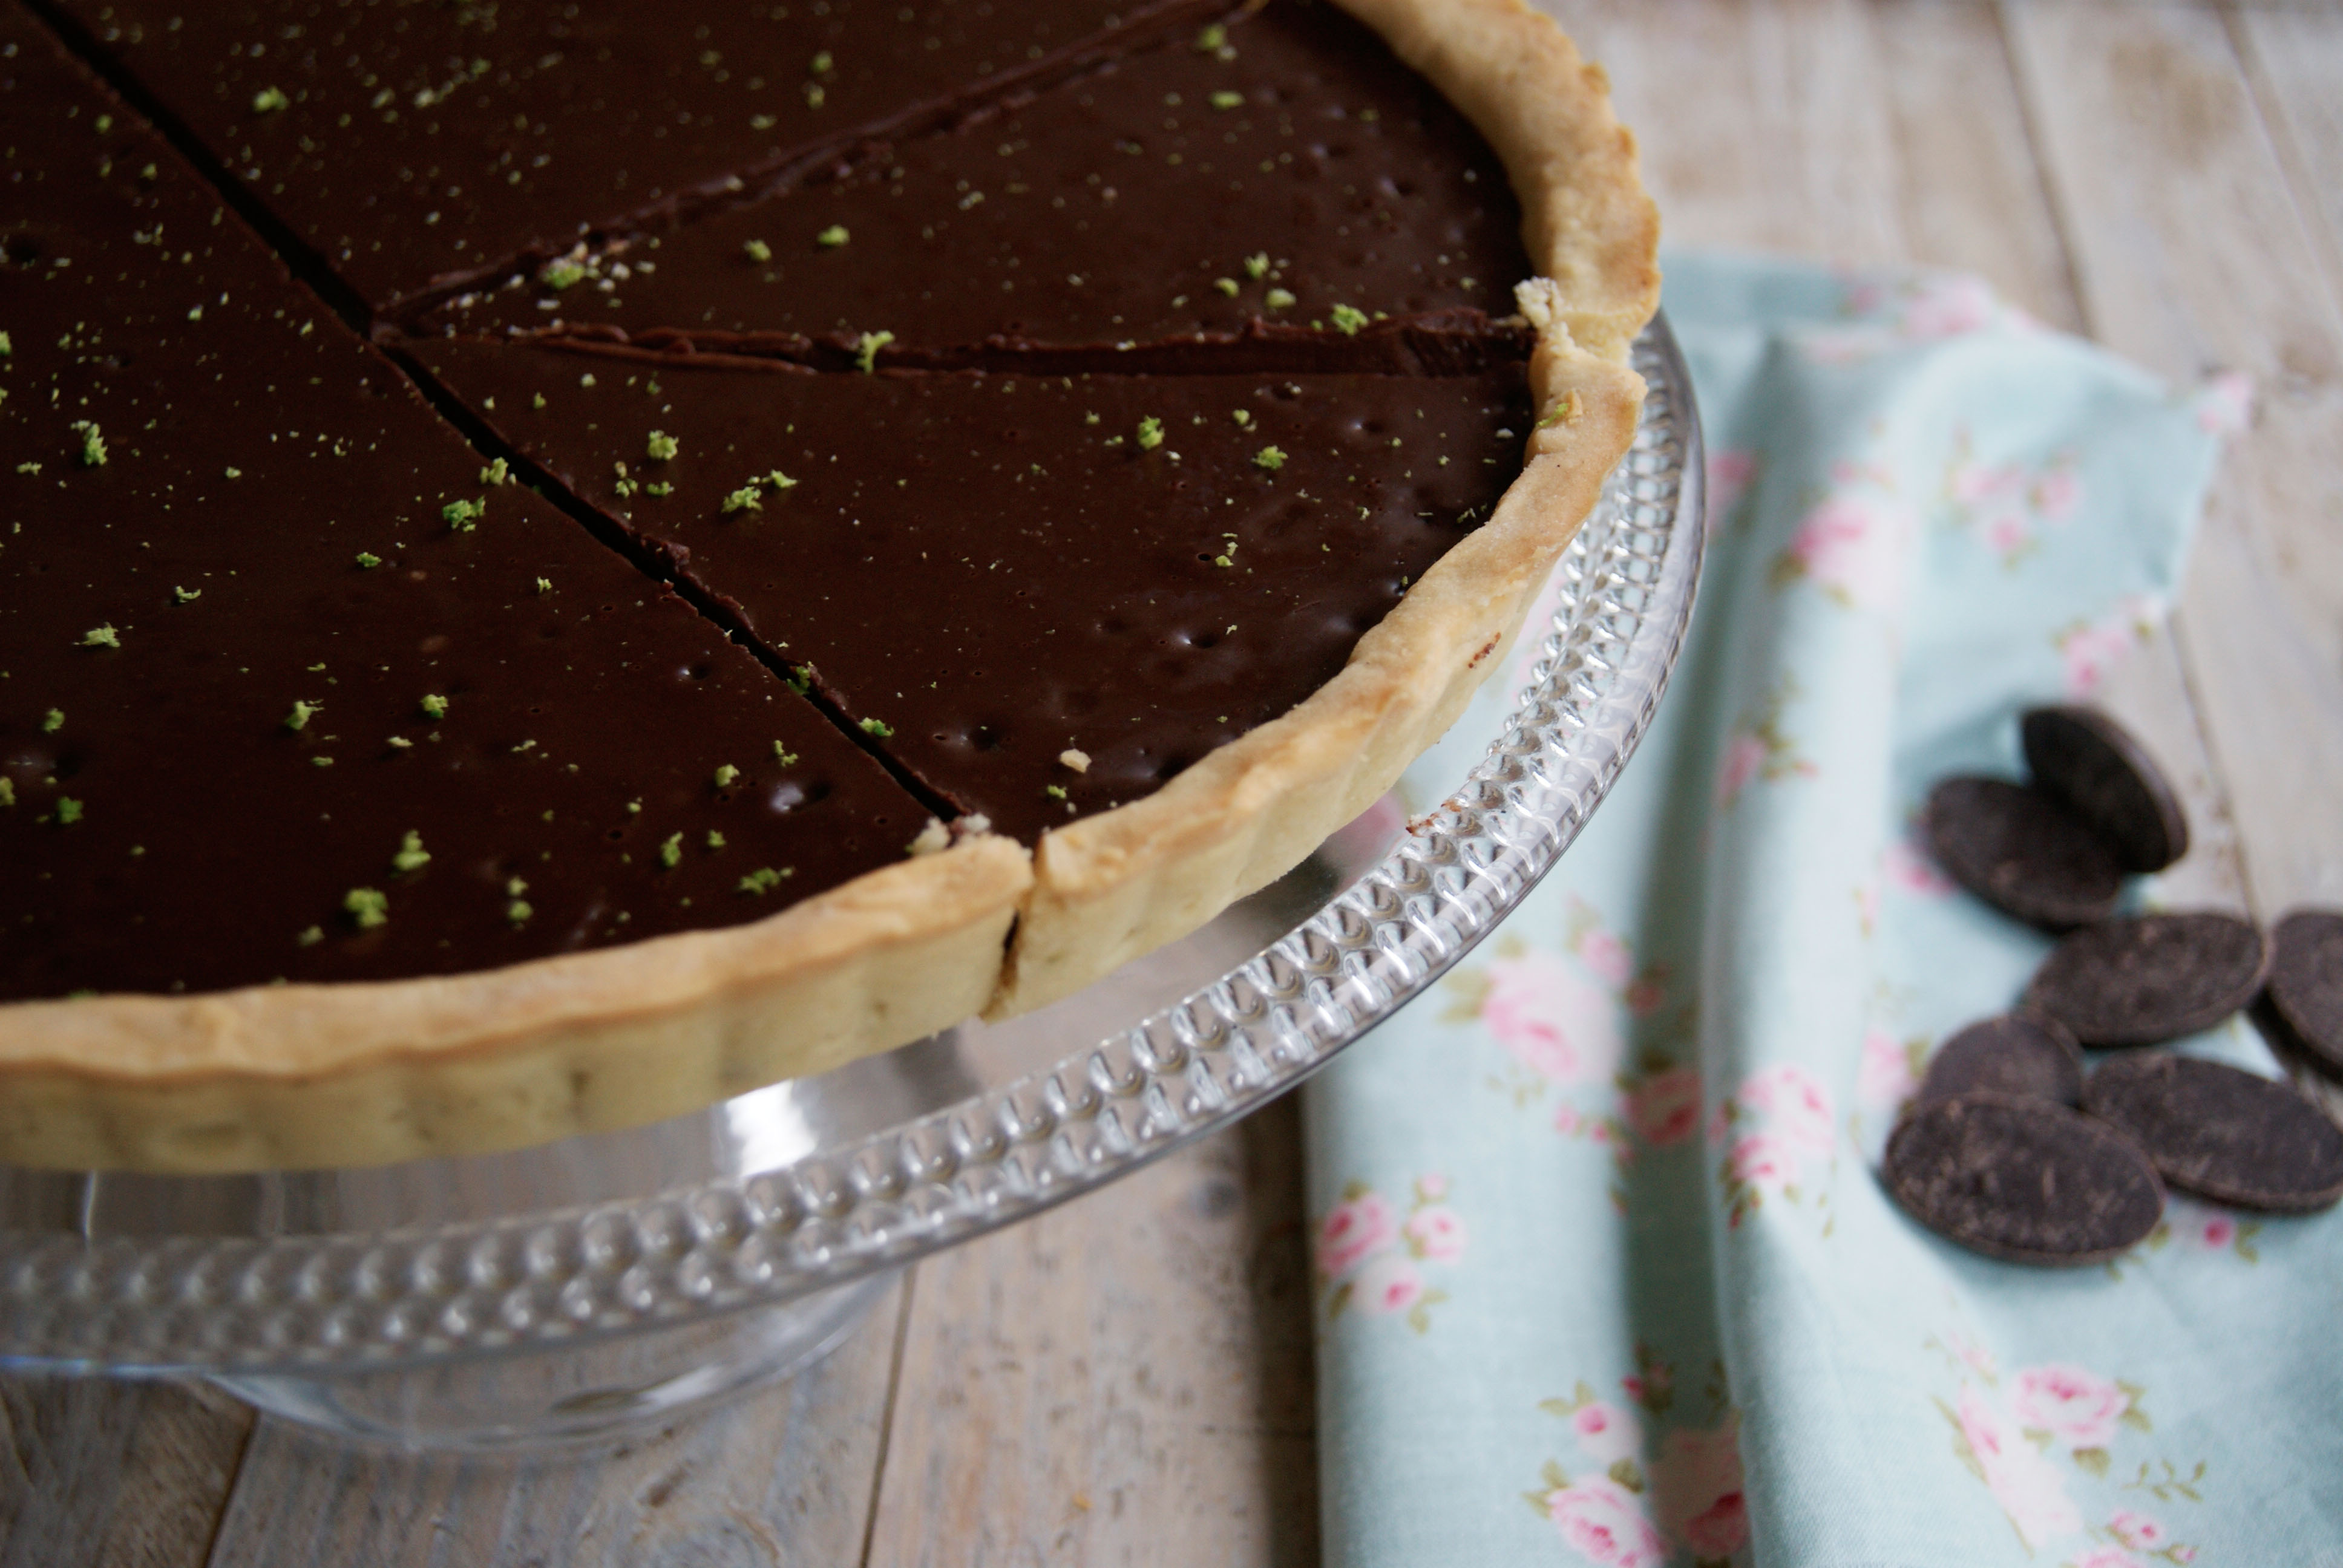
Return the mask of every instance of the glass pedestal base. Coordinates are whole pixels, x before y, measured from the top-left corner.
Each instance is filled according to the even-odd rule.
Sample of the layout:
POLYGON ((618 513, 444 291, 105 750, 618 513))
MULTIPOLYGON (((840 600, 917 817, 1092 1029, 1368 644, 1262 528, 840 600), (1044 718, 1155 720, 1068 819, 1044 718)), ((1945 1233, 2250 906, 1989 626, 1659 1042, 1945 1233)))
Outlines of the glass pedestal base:
POLYGON ((412 1450, 532 1452, 609 1442, 785 1379, 828 1355, 860 1326, 896 1277, 890 1272, 779 1304, 593 1342, 373 1372, 315 1375, 212 1375, 206 1381, 263 1411, 337 1440, 412 1450))

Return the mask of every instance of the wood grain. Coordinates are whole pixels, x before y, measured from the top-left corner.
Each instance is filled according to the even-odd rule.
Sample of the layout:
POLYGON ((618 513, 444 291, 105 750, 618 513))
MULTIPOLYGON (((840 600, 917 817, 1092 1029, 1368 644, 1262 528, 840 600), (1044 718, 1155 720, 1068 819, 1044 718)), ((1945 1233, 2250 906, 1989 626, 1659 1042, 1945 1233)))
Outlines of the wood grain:
POLYGON ((124 1568, 195 1568, 206 1560, 229 1486, 254 1422, 251 1412, 218 1394, 167 1383, 16 1376, 0 1384, 0 1568, 68 1568, 85 1563, 124 1568))
POLYGON ((1298 1117, 1290 1097, 1233 1129, 1102 1193, 921 1265, 869 1567, 1049 1563, 1304 1564, 1318 1561, 1308 1264, 1302 1212, 1298 1117))
POLYGON ((2300 900, 2343 898, 2343 575, 2314 537, 2343 507, 2343 475, 2331 457, 2343 445, 2343 322, 2298 203, 2220 15, 2197 5, 2010 5, 2003 12, 2094 335, 2162 374, 2185 382, 2226 367, 2251 374, 2263 394, 2253 427, 2237 441, 2207 517, 2177 624, 2197 707, 2234 807, 2255 906, 2267 918, 2300 900))

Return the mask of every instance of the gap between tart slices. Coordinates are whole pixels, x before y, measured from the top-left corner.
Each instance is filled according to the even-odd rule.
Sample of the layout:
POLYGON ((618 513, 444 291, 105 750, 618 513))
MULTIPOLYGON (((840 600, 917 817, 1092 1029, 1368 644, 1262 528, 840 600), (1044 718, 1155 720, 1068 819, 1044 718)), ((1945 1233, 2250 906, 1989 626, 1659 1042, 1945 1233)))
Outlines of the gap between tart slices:
MULTIPOLYGON (((1548 417, 1533 439, 1526 479, 1468 550, 1451 551, 1472 587, 1428 575, 1413 603, 1364 640, 1344 672, 1308 703, 1308 723, 1266 725, 1183 773, 1150 804, 1178 799, 1182 820, 1131 807, 1043 841, 1054 880, 1029 903, 1008 985, 995 1007, 1027 1006, 1198 924, 1233 897, 1272 878, 1387 786, 1388 779, 1445 725, 1516 626, 1529 592, 1594 497, 1604 472, 1631 434, 1639 385, 1623 364, 1634 297, 1655 287, 1646 244, 1640 266, 1610 266, 1604 256, 1634 253, 1635 232, 1649 241, 1648 205, 1633 187, 1632 146, 1600 103, 1565 128, 1596 165, 1624 173, 1631 198, 1572 192, 1564 181, 1531 189, 1529 230, 1546 236, 1532 252, 1565 277, 1593 276, 1599 286, 1542 289, 1534 300, 1542 338, 1530 372, 1548 417), (1599 231, 1607 210, 1629 238, 1599 231), (1443 677, 1425 690, 1424 669, 1443 677)), ((1467 106, 1504 67, 1525 55, 1599 85, 1556 31, 1534 25, 1503 55, 1427 52, 1419 62, 1467 106)), ((1519 7, 1471 1, 1454 8, 1461 33, 1483 38, 1522 22, 1519 7)), ((1242 346, 1268 355, 1288 351, 1266 334, 1242 346)), ((1361 330, 1370 343, 1421 325, 1361 330)), ((1523 137, 1490 131, 1502 146, 1516 146, 1523 137)))
POLYGON ((0 688, 0 828, 13 875, 0 885, 0 952, 12 1000, 106 984, 162 993, 12 1000, 0 1038, 0 1148, 17 1163, 189 1170, 362 1163, 521 1143, 669 1114, 949 1025, 985 1003, 1028 872, 1022 849, 996 839, 906 861, 923 809, 716 629, 482 459, 418 401, 403 376, 311 301, 177 159, 34 26, 0 15, 1 117, 63 129, 55 166, 16 180, 0 295, 74 325, 58 342, 23 330, 0 340, 5 481, 43 500, 0 537, 11 636, 0 688), (30 951, 25 928, 64 924, 30 951), (616 726, 637 743, 595 749, 616 726))

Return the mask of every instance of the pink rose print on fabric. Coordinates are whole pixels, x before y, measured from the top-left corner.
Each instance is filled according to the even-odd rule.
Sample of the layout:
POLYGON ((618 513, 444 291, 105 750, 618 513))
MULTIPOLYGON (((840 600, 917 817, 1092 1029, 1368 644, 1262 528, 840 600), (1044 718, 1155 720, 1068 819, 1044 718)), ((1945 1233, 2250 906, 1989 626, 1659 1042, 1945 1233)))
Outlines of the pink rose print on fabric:
POLYGON ((1389 1204, 1373 1191, 1365 1191, 1332 1210, 1320 1223, 1316 1252, 1317 1271, 1328 1281, 1339 1281, 1351 1274, 1366 1258, 1391 1246, 1396 1235, 1396 1222, 1389 1204))
POLYGON ((1727 1153, 1727 1169, 1731 1183, 1765 1193, 1780 1193, 1795 1184, 1800 1172, 1800 1154, 1796 1146, 1787 1140, 1767 1133, 1753 1133, 1736 1141, 1727 1153))
POLYGON ((1720 812, 1731 809, 1745 789, 1753 782, 1815 777, 1815 767, 1798 754, 1797 746, 1783 727, 1785 707, 1799 693, 1795 681, 1785 676, 1755 709, 1745 715, 1727 736, 1720 758, 1715 789, 1715 804, 1720 812))
POLYGON ((2045 530, 2070 520, 2083 505, 2084 492, 2072 453, 2058 453, 2039 467, 2018 462, 1990 464, 1976 459, 1972 437, 1966 428, 1956 431, 1945 484, 1945 514, 1951 526, 1984 543, 2006 567, 2012 567, 2036 548, 2045 530))
POLYGON ((2060 1537, 2081 1531, 2082 1515, 2066 1492, 2063 1474, 1971 1386, 1962 1384, 1956 1422, 1964 1455, 2017 1531, 2029 1552, 2036 1551, 2060 1537))
POLYGON ((1892 610, 1902 598, 1905 545, 1909 533, 1908 520, 1896 502, 1840 495, 1824 501, 1802 521, 1785 551, 1775 561, 1770 578, 1776 587, 1804 578, 1846 608, 1879 611, 1892 610))
POLYGON ((1654 1467, 1655 1510, 1664 1531, 1684 1543, 1700 1561, 1728 1558, 1747 1542, 1748 1524, 1742 1463, 1737 1443, 1738 1414, 1729 1412, 1724 1422, 1712 1429, 1685 1428, 1669 1432, 1654 1467))
POLYGON ((1868 1111, 1895 1111, 1917 1090, 1918 1077, 1906 1047, 1884 1030, 1875 1029, 1867 1031, 1861 1044, 1856 1093, 1859 1103, 1868 1111))
POLYGON ((2263 1226, 2258 1221, 2240 1221, 2235 1214, 2174 1193, 2168 1196, 2165 1219, 2148 1241, 2151 1251, 2177 1241, 2187 1252, 2229 1252, 2248 1264, 2259 1262, 2256 1241, 2263 1226))
POLYGON ((2066 694, 2072 698, 2088 698, 2097 692, 2114 668, 2132 657, 2154 634, 2165 613, 2161 601, 2153 596, 2134 596, 2117 602, 2107 613, 2093 620, 2073 623, 2053 635, 2053 643, 2060 657, 2066 694))
POLYGON ((1641 1425, 1632 1413, 1605 1401, 1593 1400, 1580 1406, 1569 1418, 1579 1450, 1589 1460, 1606 1467, 1622 1460, 1640 1460, 1643 1442, 1641 1425))
POLYGON ((1751 450, 1725 448, 1711 452, 1706 466, 1708 516, 1722 522, 1733 518, 1757 472, 1759 464, 1758 455, 1751 450))
POLYGON ((1567 957, 1531 950, 1513 958, 1500 957, 1488 967, 1489 990, 1480 1010, 1480 1020, 1504 1049, 1531 1071, 1561 1086, 1606 1081, 1616 1071, 1624 1051, 1616 1000, 1567 957))
POLYGON ((1622 1486, 1604 1476, 1594 1476, 1552 1492, 1544 1500, 1544 1510, 1566 1543, 1584 1558, 1604 1568, 1655 1568, 1667 1555, 1666 1547, 1657 1530, 1643 1513, 1639 1501, 1622 1486))
POLYGON ((1463 1221, 1451 1209, 1442 1204, 1420 1209, 1406 1220, 1402 1231, 1418 1255, 1431 1261, 1452 1262, 1463 1256, 1467 1240, 1463 1221))
POLYGON ((2117 1545, 2100 1545, 2087 1550, 2078 1556, 2068 1559, 2065 1568, 2146 1568, 2139 1559, 2117 1545))
POLYGON ((1355 1280, 1351 1299, 1360 1312, 1378 1315, 1403 1313, 1419 1303, 1427 1292, 1420 1272, 1406 1256, 1394 1252, 1383 1252, 1370 1260, 1355 1280))
POLYGON ((2107 1529, 2124 1546, 2137 1550, 2159 1551, 2172 1543, 2169 1535, 2161 1523, 2155 1518, 2127 1509, 2117 1513, 2107 1521, 2107 1529))
POLYGON ((1451 1265, 1462 1260, 1468 1245, 1463 1219, 1444 1201, 1450 1187, 1445 1174, 1432 1173, 1417 1179, 1410 1211, 1402 1219, 1383 1196, 1362 1181, 1347 1184, 1341 1202, 1320 1221, 1315 1251, 1316 1275, 1328 1291, 1327 1312, 1330 1322, 1351 1309, 1368 1316, 1401 1316, 1419 1334, 1430 1331, 1430 1309, 1450 1297, 1432 1283, 1421 1265, 1451 1265))
POLYGON ((2117 1382, 2104 1379, 2081 1367, 2065 1362, 2023 1369, 2013 1379, 2012 1412, 2025 1427, 2047 1432, 2058 1442, 2074 1449, 2105 1449, 2115 1437, 2119 1421, 2132 1409, 2133 1395, 2117 1382))
POLYGON ((1929 343, 1990 329, 2040 330, 2026 316, 2001 301, 1983 280, 1966 274, 1916 272, 1851 279, 1841 308, 1855 323, 1845 327, 1810 331, 1803 338, 1805 355, 1819 364, 1846 364, 1896 347, 1929 343))
POLYGON ((1762 737, 1745 731, 1729 736, 1719 770, 1715 791, 1719 807, 1730 807, 1746 786, 1759 777, 1768 759, 1768 749, 1762 737))
POLYGON ((2208 377, 2198 389, 2194 398, 2197 421, 2200 429, 2208 434, 2226 436, 2243 432, 2250 424, 2255 398, 2255 386, 2252 377, 2239 371, 2224 371, 2208 377))
POLYGON ((1745 1081, 1735 1098, 1744 1111, 1759 1116, 1768 1128, 1801 1148, 1828 1152, 1835 1143, 1835 1117, 1831 1098, 1819 1081, 1808 1070, 1795 1064, 1783 1064, 1758 1071, 1745 1081))
POLYGON ((1634 974, 1634 960, 1627 945, 1611 931, 1597 930, 1587 933, 1579 940, 1575 949, 1582 964, 1601 981, 1614 988, 1625 986, 1634 974))
POLYGON ((1638 1137, 1655 1147, 1679 1143, 1693 1135, 1699 1124, 1702 1088, 1700 1073, 1689 1069, 1673 1068, 1644 1079, 1627 1097, 1626 1107, 1629 1122, 1638 1137))
POLYGON ((1923 898, 1943 898, 1952 893, 1955 885, 1935 862, 1931 854, 1914 838, 1908 837, 1889 842, 1883 854, 1883 869, 1886 884, 1895 890, 1923 898))

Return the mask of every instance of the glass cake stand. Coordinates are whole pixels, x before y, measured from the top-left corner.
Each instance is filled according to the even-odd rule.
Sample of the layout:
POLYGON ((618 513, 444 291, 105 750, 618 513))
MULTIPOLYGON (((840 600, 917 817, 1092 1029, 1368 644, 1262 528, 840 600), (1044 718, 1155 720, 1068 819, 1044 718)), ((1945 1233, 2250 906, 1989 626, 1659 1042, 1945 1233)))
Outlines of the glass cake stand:
POLYGON ((1704 541, 1702 439, 1689 380, 1664 319, 1635 347, 1650 392, 1635 442, 1557 570, 1558 605, 1527 685, 1455 793, 1414 821, 1388 796, 1293 871, 1187 938, 1052 1007, 998 1027, 971 1023, 814 1078, 783 1082, 669 1121, 520 1151, 371 1169, 193 1178, 0 1170, 0 1365, 26 1370, 206 1378, 268 1412, 357 1441, 484 1450, 592 1441, 789 1374, 844 1339, 905 1263, 1092 1191, 1231 1122, 1292 1087, 1430 984, 1510 912, 1574 839, 1633 751, 1664 689, 1694 601, 1704 541))

